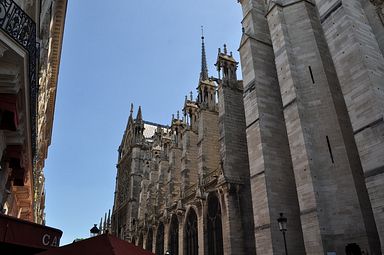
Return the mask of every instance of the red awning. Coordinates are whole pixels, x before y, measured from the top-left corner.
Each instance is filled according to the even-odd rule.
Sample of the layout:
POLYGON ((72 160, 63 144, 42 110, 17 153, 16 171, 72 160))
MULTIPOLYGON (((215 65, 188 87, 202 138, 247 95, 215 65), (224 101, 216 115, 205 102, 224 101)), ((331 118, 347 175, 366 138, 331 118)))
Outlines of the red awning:
POLYGON ((59 246, 60 239, 62 235, 62 231, 57 229, 22 220, 12 217, 0 214, 0 254, 35 254, 36 252, 48 250, 50 248, 54 247, 59 246), (7 251, 12 251, 12 253, 7 253, 7 251))
POLYGON ((38 253, 38 255, 78 255, 82 254, 103 255, 153 255, 153 253, 145 250, 130 243, 126 241, 121 240, 111 235, 107 234, 103 234, 98 236, 80 241, 67 245, 58 248, 54 248, 44 252, 38 253))

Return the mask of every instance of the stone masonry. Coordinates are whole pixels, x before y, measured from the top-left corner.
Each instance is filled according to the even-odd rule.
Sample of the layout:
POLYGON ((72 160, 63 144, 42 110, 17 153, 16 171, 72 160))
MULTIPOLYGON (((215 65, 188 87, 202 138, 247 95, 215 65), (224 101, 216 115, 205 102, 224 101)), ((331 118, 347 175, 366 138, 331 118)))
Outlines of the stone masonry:
POLYGON ((112 216, 112 233, 158 254, 164 254, 167 250, 174 254, 255 254, 255 242, 253 234, 253 219, 247 145, 246 139, 242 81, 237 80, 236 73, 238 63, 224 45, 224 52, 219 52, 216 65, 218 70, 222 74, 222 78, 209 78, 206 63, 204 39, 202 37, 202 68, 197 89, 198 95, 194 101, 192 94, 185 99, 182 119, 179 113, 172 116, 170 127, 143 121, 140 107, 135 120, 132 109, 119 151, 118 167, 116 183, 115 201, 112 216))
POLYGON ((173 115, 169 126, 144 121, 140 106, 135 120, 131 111, 119 150, 114 206, 111 221, 113 234, 157 254, 207 255, 278 254, 309 254, 313 255, 356 254, 381 255, 384 250, 384 43, 384 2, 380 0, 239 0, 243 13, 243 33, 239 47, 243 81, 237 78, 238 63, 225 46, 218 51, 216 66, 219 77, 209 77, 205 52, 204 36, 202 37, 201 70, 197 88, 197 97, 193 99, 193 93, 185 97, 182 114, 173 115), (287 219, 286 244, 277 222, 281 212, 287 219))

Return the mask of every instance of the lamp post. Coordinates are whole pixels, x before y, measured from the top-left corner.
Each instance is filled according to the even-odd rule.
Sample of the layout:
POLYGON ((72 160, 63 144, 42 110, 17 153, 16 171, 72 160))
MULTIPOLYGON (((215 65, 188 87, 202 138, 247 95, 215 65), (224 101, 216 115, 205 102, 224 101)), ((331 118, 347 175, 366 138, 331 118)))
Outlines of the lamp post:
POLYGON ((285 253, 287 255, 288 255, 286 240, 285 232, 287 231, 287 218, 283 216, 283 213, 280 213, 280 217, 277 219, 279 226, 279 230, 282 232, 284 241, 285 253))
POLYGON ((98 235, 100 231, 97 227, 97 224, 93 224, 95 225, 90 229, 90 233, 91 237, 94 237, 98 235))

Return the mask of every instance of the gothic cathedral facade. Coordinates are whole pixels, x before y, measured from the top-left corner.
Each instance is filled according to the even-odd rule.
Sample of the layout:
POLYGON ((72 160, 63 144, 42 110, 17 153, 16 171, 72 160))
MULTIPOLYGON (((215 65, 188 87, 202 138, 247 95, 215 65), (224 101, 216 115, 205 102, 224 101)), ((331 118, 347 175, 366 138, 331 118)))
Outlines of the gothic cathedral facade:
POLYGON ((202 62, 197 98, 186 96, 182 116, 173 116, 169 127, 144 121, 140 106, 135 119, 132 108, 119 150, 111 231, 115 235, 157 254, 208 255, 283 254, 286 250, 291 254, 363 254, 380 255, 384 249, 384 0, 239 0, 243 11, 243 33, 239 47, 243 80, 238 80, 236 74, 238 64, 228 49, 219 50, 216 65, 220 77, 209 77, 205 54, 204 37, 202 37, 202 62), (281 234, 277 220, 281 212, 288 219, 286 241, 281 234))

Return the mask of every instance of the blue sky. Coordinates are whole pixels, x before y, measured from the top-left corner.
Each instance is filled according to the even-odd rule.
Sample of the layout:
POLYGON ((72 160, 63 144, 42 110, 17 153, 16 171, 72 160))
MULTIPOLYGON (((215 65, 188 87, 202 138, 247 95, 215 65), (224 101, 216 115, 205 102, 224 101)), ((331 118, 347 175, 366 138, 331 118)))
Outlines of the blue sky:
POLYGON ((216 75, 214 64, 217 54, 217 49, 226 43, 229 50, 234 52, 235 57, 239 62, 238 49, 241 33, 241 8, 236 0, 150 0, 144 1, 116 0, 112 1, 90 0, 69 0, 67 13, 55 112, 52 142, 49 151, 45 169, 46 181, 46 215, 47 225, 61 229, 64 233, 60 244, 70 243, 76 238, 89 237, 89 230, 112 207, 116 172, 117 152, 128 118, 131 101, 134 105, 134 112, 141 104, 144 119, 163 124, 169 124, 172 114, 181 109, 186 94, 196 89, 200 70, 201 54, 201 25, 204 25, 209 75, 216 75))

